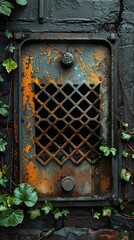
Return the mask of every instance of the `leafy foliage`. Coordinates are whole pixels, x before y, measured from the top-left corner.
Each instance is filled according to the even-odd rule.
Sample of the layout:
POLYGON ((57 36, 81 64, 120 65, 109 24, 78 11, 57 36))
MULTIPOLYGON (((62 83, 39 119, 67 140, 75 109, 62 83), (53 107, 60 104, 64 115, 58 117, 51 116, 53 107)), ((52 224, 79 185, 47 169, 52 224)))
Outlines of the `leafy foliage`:
POLYGON ((7 141, 2 138, 0 138, 0 152, 5 152, 7 143, 7 141))
POLYGON ((6 46, 6 50, 7 50, 12 53, 14 52, 15 48, 12 44, 8 44, 10 45, 6 46))
POLYGON ((66 209, 62 209, 62 210, 61 212, 59 208, 57 208, 53 211, 54 219, 57 220, 61 217, 64 216, 66 217, 69 213, 70 212, 66 209))
POLYGON ((2 76, 0 74, 0 82, 4 82, 4 80, 2 76))
POLYGON ((96 212, 94 214, 94 218, 97 219, 99 219, 101 214, 102 213, 96 212))
POLYGON ((9 106, 5 104, 1 101, 0 102, 0 115, 4 116, 2 117, 7 117, 8 116, 9 106))
MULTIPOLYGON (((13 4, 11 2, 7 0, 0 0, 0 14, 2 14, 6 16, 10 16, 11 12, 12 14, 12 9, 14 8, 13 4)), ((27 0, 16 0, 16 3, 23 6, 27 5, 27 0)))
POLYGON ((2 66, 5 67, 6 71, 9 73, 13 70, 17 68, 18 67, 16 62, 11 58, 7 58, 9 59, 5 59, 2 63, 2 66))
POLYGON ((40 209, 35 208, 37 209, 35 209, 31 208, 33 209, 29 209, 28 212, 30 215, 30 220, 33 220, 40 216, 41 216, 41 214, 40 209))
POLYGON ((16 3, 23 6, 26 5, 27 5, 27 0, 16 0, 16 3))
POLYGON ((6 29, 5 35, 8 39, 13 38, 13 36, 12 32, 10 32, 7 30, 6 29))
POLYGON ((120 174, 121 180, 127 181, 125 182, 129 182, 129 181, 131 177, 131 173, 124 168, 121 170, 121 176, 120 174))
POLYGON ((122 157, 127 158, 128 156, 128 152, 127 154, 126 150, 123 150, 122 155, 122 157))
POLYGON ((45 213, 43 214, 47 215, 53 210, 53 206, 51 202, 45 201, 45 202, 42 207, 41 210, 45 213))
POLYGON ((101 146, 100 146, 99 150, 102 151, 104 156, 109 156, 110 154, 111 153, 114 157, 116 154, 116 149, 115 148, 111 148, 107 146, 103 145, 101 146))
POLYGON ((10 2, 6 0, 0 0, 0 14, 7 15, 5 16, 10 16, 11 12, 12 12, 12 8, 14 8, 11 2, 10 2))
POLYGON ((15 204, 18 205, 21 203, 24 203, 26 206, 31 207, 35 205, 38 199, 37 194, 37 193, 34 187, 30 186, 29 184, 24 183, 20 184, 14 191, 14 195, 13 193, 15 204))
POLYGON ((105 216, 111 217, 113 208, 111 207, 104 207, 102 210, 102 216, 106 217, 105 216))
POLYGON ((10 209, 10 208, 4 211, 0 214, 0 226, 8 227, 10 226, 14 227, 19 224, 22 223, 24 216, 24 215, 23 211, 18 209, 16 210, 10 209))
POLYGON ((127 141, 129 141, 131 139, 132 135, 130 133, 126 132, 122 132, 122 140, 127 141))

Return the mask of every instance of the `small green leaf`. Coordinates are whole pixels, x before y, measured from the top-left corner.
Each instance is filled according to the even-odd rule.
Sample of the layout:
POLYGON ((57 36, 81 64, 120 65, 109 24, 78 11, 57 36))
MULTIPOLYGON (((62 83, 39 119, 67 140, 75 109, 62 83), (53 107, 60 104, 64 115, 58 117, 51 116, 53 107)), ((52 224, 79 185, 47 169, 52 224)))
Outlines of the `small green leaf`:
POLYGON ((132 159, 134 159, 134 154, 132 154, 132 159))
POLYGON ((40 209, 29 209, 28 212, 30 215, 30 220, 33 220, 40 216, 41 216, 41 214, 40 209))
POLYGON ((104 207, 102 210, 102 216, 106 216, 111 217, 112 211, 113 208, 111 207, 104 207))
POLYGON ((110 154, 110 150, 109 147, 105 146, 101 145, 103 146, 100 146, 99 150, 102 151, 104 156, 108 156, 110 154))
POLYGON ((128 128, 129 124, 124 122, 123 125, 125 128, 128 128))
POLYGON ((47 215, 51 212, 50 211, 54 210, 53 209, 53 206, 51 202, 48 202, 46 200, 41 209, 43 212, 44 210, 44 214, 47 215))
POLYGON ((20 5, 24 5, 22 6, 27 5, 27 0, 16 0, 16 3, 20 5))
POLYGON ((37 193, 34 187, 30 186, 30 185, 25 183, 21 183, 14 191, 14 195, 13 193, 15 204, 18 205, 21 203, 25 203, 26 206, 31 207, 35 205, 38 199, 37 193))
POLYGON ((2 173, 3 175, 7 175, 8 169, 7 165, 4 165, 2 168, 2 173))
POLYGON ((14 197, 12 196, 7 196, 6 201, 7 201, 7 205, 9 208, 13 206, 15 204, 14 199, 14 197))
POLYGON ((5 59, 2 63, 2 66, 5 67, 6 71, 9 73, 13 70, 17 68, 18 67, 16 62, 11 58, 7 58, 9 59, 5 59))
POLYGON ((130 182, 129 181, 131 177, 131 173, 124 168, 124 169, 121 170, 121 176, 120 174, 121 180, 125 180, 126 182, 130 182))
POLYGON ((9 209, 4 211, 0 214, 0 226, 7 227, 14 227, 21 223, 22 223, 22 222, 24 218, 24 214, 22 210, 16 209, 18 210, 9 209))
POLYGON ((6 50, 7 50, 12 53, 14 52, 15 48, 11 43, 10 45, 6 46, 6 50))
POLYGON ((62 209, 61 214, 62 212, 62 216, 68 217, 67 216, 69 213, 70 212, 66 209, 62 209))
POLYGON ((131 139, 132 135, 127 132, 122 132, 122 138, 121 136, 122 140, 129 141, 131 139))
POLYGON ((9 1, 5 0, 0 0, 0 14, 7 15, 5 16, 10 16, 11 12, 11 9, 14 8, 13 6, 9 1))
POLYGON ((8 180, 5 176, 2 176, 0 179, 0 186, 5 187, 6 187, 8 180))
POLYGON ((13 38, 13 36, 12 32, 10 32, 7 30, 6 29, 5 35, 8 39, 13 38))
POLYGON ((57 220, 61 217, 62 217, 62 215, 61 211, 57 208, 53 211, 54 219, 57 220))
POLYGON ((0 82, 4 82, 4 80, 0 74, 0 82))
POLYGON ((4 116, 2 117, 7 117, 8 115, 9 110, 9 106, 5 104, 1 101, 0 102, 0 115, 4 116))
POLYGON ((127 154, 126 150, 123 150, 122 153, 122 157, 127 158, 128 156, 128 152, 127 154))
POLYGON ((8 209, 5 205, 1 204, 0 205, 0 212, 2 212, 8 209))
POLYGON ((0 194, 0 203, 6 203, 7 194, 0 194))
POLYGON ((118 198, 119 203, 122 203, 123 202, 123 198, 118 198))
POLYGON ((99 212, 95 212, 94 215, 95 220, 96 219, 99 219, 101 214, 99 212))
POLYGON ((113 156, 117 155, 116 154, 116 150, 117 151, 115 148, 110 148, 110 151, 113 156))
MULTIPOLYGON (((0 152, 5 152, 6 150, 7 141, 2 138, 0 138, 0 152)), ((3 167, 2 173, 5 174, 3 171, 4 171, 4 169, 3 167)))

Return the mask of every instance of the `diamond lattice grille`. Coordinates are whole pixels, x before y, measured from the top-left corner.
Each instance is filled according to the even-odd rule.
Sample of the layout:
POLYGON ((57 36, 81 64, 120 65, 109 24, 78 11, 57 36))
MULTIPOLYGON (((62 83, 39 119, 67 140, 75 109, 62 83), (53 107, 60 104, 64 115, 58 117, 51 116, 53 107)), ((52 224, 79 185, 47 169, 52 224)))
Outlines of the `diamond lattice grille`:
POLYGON ((70 83, 63 85, 57 85, 51 83, 47 85, 43 84, 39 85, 35 84, 35 110, 36 114, 35 129, 35 137, 36 157, 39 162, 45 166, 47 164, 52 160, 56 162, 60 165, 63 165, 66 161, 70 160, 76 164, 78 164, 85 160, 89 161, 91 164, 95 164, 100 159, 100 154, 98 150, 100 143, 100 119, 101 115, 100 110, 100 84, 96 85, 98 86, 93 85, 89 86, 88 84, 84 83, 80 85, 74 85, 70 83))

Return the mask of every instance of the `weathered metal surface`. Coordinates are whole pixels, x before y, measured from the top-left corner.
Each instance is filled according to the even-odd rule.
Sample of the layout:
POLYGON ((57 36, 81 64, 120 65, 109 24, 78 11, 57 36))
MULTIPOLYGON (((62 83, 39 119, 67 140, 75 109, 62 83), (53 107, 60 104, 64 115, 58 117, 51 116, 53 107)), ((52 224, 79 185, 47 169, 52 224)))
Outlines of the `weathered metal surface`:
POLYGON ((103 158, 99 151, 99 147, 102 140, 108 143, 110 142, 110 137, 108 133, 110 117, 110 107, 109 102, 111 77, 110 79, 111 65, 111 57, 110 48, 107 42, 99 41, 72 41, 68 40, 54 41, 44 41, 28 40, 23 43, 20 50, 20 68, 21 104, 20 108, 22 112, 21 119, 21 127, 20 136, 22 140, 21 149, 21 181, 35 185, 40 196, 47 196, 67 198, 74 198, 89 197, 96 198, 96 195, 103 198, 108 197, 112 190, 111 165, 111 161, 103 158), (70 67, 66 67, 61 63, 62 55, 67 52, 74 56, 74 64, 70 67), (65 177, 73 178, 75 183, 71 191, 66 191, 61 183, 65 177))

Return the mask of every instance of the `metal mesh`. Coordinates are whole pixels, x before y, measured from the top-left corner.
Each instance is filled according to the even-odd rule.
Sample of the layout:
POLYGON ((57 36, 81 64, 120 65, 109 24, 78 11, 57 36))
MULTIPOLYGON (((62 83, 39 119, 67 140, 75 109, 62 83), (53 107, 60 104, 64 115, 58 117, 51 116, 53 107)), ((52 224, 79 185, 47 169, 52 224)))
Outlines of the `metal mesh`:
POLYGON ((58 85, 51 83, 47 84, 49 85, 41 84, 39 85, 35 83, 35 116, 36 114, 35 123, 35 141, 36 157, 39 162, 44 166, 52 160, 56 162, 60 165, 63 165, 66 161, 70 160, 76 165, 86 160, 91 164, 95 164, 100 158, 100 154, 98 150, 100 143, 100 84, 96 85, 88 85, 87 83, 83 83, 80 85, 74 85, 70 83, 66 83, 65 85, 58 85))

